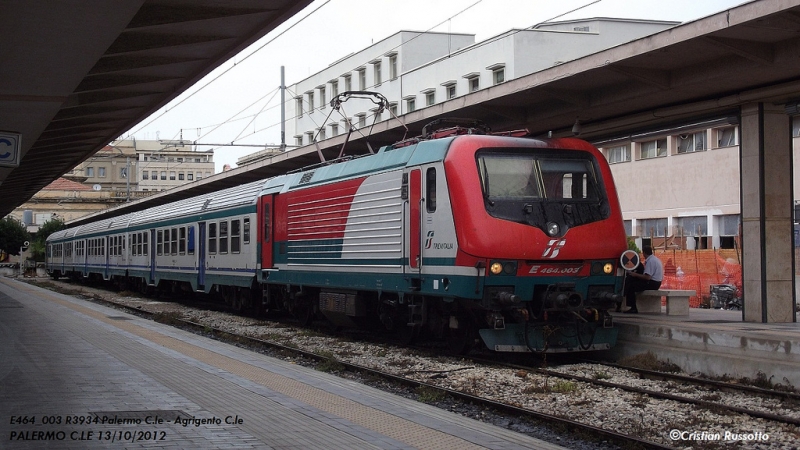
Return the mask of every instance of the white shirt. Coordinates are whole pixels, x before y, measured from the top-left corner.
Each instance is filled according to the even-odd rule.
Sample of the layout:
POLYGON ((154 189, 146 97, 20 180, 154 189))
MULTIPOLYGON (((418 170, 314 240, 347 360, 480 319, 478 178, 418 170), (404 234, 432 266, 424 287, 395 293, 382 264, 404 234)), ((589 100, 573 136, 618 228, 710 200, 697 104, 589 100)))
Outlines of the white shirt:
POLYGON ((653 255, 651 255, 646 258, 645 262, 645 266, 644 275, 650 275, 651 280, 660 282, 663 281, 663 267, 662 262, 658 258, 653 255))

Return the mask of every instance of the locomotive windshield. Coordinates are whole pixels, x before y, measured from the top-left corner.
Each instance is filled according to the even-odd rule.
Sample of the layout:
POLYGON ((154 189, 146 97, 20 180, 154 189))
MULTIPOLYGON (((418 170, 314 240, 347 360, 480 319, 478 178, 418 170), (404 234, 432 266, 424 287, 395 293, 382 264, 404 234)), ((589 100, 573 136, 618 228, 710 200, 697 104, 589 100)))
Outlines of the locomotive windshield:
POLYGON ((553 154, 552 150, 548 151, 537 150, 521 152, 484 150, 477 153, 477 164, 487 212, 494 217, 529 224, 543 229, 548 222, 558 223, 563 231, 570 227, 608 218, 609 210, 602 188, 602 182, 593 156, 585 152, 569 152, 576 155, 553 154))

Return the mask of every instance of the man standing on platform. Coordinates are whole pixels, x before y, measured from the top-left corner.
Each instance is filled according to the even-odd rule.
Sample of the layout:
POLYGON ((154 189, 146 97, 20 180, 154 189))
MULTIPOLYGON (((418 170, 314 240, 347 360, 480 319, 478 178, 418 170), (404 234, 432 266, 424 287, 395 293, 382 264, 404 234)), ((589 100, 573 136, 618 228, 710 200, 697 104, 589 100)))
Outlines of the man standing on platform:
POLYGON ((655 290, 659 289, 662 282, 664 273, 662 262, 657 257, 653 255, 653 248, 649 245, 643 245, 643 252, 645 256, 644 265, 644 273, 636 273, 632 271, 626 275, 624 293, 626 304, 631 308, 624 313, 638 313, 636 302, 636 293, 646 290, 655 290))

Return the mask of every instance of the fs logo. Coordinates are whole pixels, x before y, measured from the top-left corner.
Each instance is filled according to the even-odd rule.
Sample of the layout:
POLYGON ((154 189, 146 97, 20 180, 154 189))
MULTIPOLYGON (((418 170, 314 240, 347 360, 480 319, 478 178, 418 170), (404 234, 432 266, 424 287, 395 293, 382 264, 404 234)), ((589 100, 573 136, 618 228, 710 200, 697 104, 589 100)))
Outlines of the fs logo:
POLYGON ((560 250, 566 244, 566 239, 562 239, 558 240, 552 239, 548 242, 547 247, 542 254, 542 258, 551 258, 549 259, 555 258, 559 254, 560 250))
POLYGON ((425 249, 430 249, 432 245, 433 235, 434 237, 434 231, 428 231, 427 236, 427 238, 425 242, 425 249))

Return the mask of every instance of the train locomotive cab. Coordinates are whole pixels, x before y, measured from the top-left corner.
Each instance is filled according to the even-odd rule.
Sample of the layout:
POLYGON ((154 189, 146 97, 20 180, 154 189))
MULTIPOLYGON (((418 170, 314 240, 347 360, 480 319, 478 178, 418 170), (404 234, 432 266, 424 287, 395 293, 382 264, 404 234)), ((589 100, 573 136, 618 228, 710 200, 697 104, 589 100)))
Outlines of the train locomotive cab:
MULTIPOLYGON (((616 192, 608 165, 600 153, 587 142, 575 139, 542 140, 491 136, 471 136, 454 139, 444 161, 458 242, 457 264, 474 266, 480 275, 477 292, 480 298, 459 302, 459 308, 469 310, 482 340, 490 350, 512 352, 558 352, 608 349, 616 343, 616 332, 608 312, 620 299, 622 272, 618 261, 627 244, 616 192)), ((459 320, 451 320, 450 333, 461 335, 459 320)))

